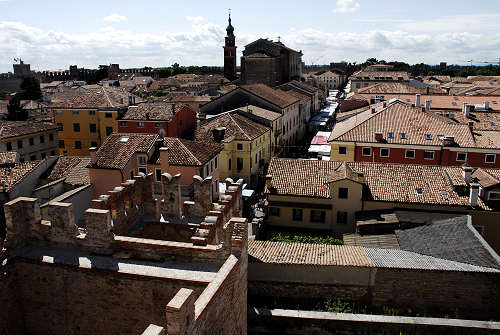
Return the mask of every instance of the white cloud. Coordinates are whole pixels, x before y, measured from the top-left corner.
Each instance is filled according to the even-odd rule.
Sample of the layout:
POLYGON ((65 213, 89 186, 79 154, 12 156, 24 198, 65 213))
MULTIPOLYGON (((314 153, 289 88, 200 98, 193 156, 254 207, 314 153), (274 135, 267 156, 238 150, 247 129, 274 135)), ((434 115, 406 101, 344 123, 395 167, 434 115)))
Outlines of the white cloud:
POLYGON ((350 13, 354 12, 359 9, 360 6, 358 2, 354 0, 337 0, 336 5, 336 9, 335 7, 334 12, 341 13, 350 13))
POLYGON ((106 22, 111 22, 116 23, 121 22, 126 20, 126 17, 115 13, 105 17, 104 18, 103 20, 106 22))
MULTIPOLYGON (((198 19, 190 19, 191 29, 181 32, 161 32, 153 29, 151 33, 139 33, 130 29, 121 29, 111 26, 104 27, 88 33, 66 33, 59 31, 42 29, 19 22, 0 22, 0 72, 12 71, 12 57, 21 57, 36 70, 47 70, 66 69, 72 64, 88 68, 96 68, 100 64, 119 63, 122 68, 148 66, 168 66, 176 62, 182 65, 223 65, 223 47, 225 32, 224 27, 198 19)), ((275 39, 278 35, 287 46, 304 52, 303 60, 309 65, 312 61, 316 64, 343 60, 360 62, 372 57, 389 61, 398 60, 413 63, 436 63, 443 61, 450 63, 465 63, 467 59, 480 60, 496 59, 500 44, 500 32, 470 31, 464 26, 462 30, 437 32, 415 31, 404 29, 384 30, 380 29, 356 33, 346 32, 332 33, 314 29, 293 29, 286 32, 245 33, 236 30, 236 39, 240 56, 245 45, 260 37, 275 39)))

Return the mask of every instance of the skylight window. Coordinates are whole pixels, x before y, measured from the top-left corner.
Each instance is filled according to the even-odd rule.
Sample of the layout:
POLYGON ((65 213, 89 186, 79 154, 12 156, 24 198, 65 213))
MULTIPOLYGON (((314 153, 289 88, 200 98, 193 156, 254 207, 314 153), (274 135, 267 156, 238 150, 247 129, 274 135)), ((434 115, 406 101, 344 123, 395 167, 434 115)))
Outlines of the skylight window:
POLYGON ((438 135, 438 139, 441 140, 445 139, 444 138, 444 135, 438 135))
POLYGON ((497 104, 497 101, 493 101, 492 100, 493 104, 497 104))
POLYGON ((493 122, 490 123, 491 126, 495 126, 495 123, 493 122))
POLYGON ((416 194, 418 195, 422 195, 423 193, 423 189, 421 188, 416 188, 416 194))
POLYGON ((453 107, 454 106, 457 106, 457 103, 456 102, 452 102, 453 107))
POLYGON ((387 136, 389 139, 393 139, 394 137, 394 133, 393 132, 389 132, 387 135, 387 136))
POLYGON ((124 136, 120 138, 120 142, 124 143, 128 142, 129 138, 129 136, 124 136))
POLYGON ((445 190, 440 190, 440 194, 443 196, 448 196, 448 192, 445 190))
POLYGON ((454 96, 454 100, 457 101, 460 99, 456 97, 455 98, 454 96))
POLYGON ((430 134, 426 134, 425 136, 426 140, 432 140, 432 135, 430 134))
POLYGON ((407 133, 400 133, 400 139, 407 139, 406 134, 407 133))

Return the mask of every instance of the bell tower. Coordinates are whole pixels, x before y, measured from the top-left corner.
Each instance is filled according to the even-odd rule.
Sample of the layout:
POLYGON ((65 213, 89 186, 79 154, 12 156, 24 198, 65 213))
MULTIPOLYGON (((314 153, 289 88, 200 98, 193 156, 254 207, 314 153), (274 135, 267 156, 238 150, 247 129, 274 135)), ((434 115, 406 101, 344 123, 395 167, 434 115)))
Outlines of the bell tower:
POLYGON ((236 49, 234 32, 234 28, 231 23, 230 11, 228 21, 229 23, 226 29, 227 34, 225 38, 224 55, 224 76, 231 81, 237 79, 236 72, 236 49))

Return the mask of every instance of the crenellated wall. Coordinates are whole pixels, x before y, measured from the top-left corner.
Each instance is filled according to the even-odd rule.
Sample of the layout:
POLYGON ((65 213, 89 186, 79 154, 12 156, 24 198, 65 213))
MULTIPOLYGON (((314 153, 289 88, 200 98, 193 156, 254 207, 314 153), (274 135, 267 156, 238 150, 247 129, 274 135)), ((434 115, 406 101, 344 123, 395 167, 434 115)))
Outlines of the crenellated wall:
MULTIPOLYGON (((39 198, 18 198, 5 204, 7 233, 0 259, 0 305, 8 308, 7 313, 0 313, 0 334, 34 333, 43 334, 140 334, 150 324, 157 324, 153 329, 159 333, 169 328, 168 334, 175 334, 176 318, 165 312, 165 306, 174 304, 180 292, 189 291, 189 310, 196 311, 185 334, 246 334, 247 230, 247 220, 235 216, 241 213, 241 195, 242 181, 229 181, 227 196, 214 205, 199 195, 190 203, 181 203, 179 183, 180 176, 163 175, 164 196, 158 200, 153 198, 152 186, 153 178, 151 174, 138 176, 91 202, 93 207, 85 210, 85 228, 76 226, 72 204, 54 202, 47 204, 48 220, 42 220, 39 198), (169 229, 189 227, 193 234, 182 242, 169 240, 168 235, 153 239, 119 235, 146 217, 156 219, 155 224, 169 225, 169 229), (178 220, 185 218, 182 214, 201 215, 199 225, 159 221, 160 216, 167 217, 164 213, 179 214, 178 220)), ((211 179, 196 179, 199 193, 211 187, 211 179)), ((184 311, 173 311, 185 322, 187 316, 184 311)))

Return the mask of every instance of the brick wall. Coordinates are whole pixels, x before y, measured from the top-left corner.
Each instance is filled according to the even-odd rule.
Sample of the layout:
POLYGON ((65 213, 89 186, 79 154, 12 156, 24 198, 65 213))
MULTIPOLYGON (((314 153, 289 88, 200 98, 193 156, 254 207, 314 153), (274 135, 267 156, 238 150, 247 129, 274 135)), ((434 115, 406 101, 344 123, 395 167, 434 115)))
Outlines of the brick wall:
POLYGON ((500 304, 496 303, 500 300, 500 283, 498 274, 490 273, 457 272, 445 271, 429 271, 386 269, 377 269, 372 301, 374 307, 382 308, 384 306, 389 306, 404 311, 409 310, 422 313, 453 316, 458 315, 462 318, 466 318, 486 320, 491 319, 498 320, 500 315, 500 304))
POLYGON ((23 313, 16 315, 16 319, 23 314, 26 332, 40 335, 69 334, 140 334, 152 323, 165 325, 164 308, 181 287, 192 288, 194 296, 199 296, 207 284, 188 281, 126 275, 111 271, 85 270, 76 267, 37 263, 31 263, 27 261, 16 260, 15 271, 17 279, 16 290, 23 313))
POLYGON ((500 330, 500 323, 496 322, 428 318, 422 318, 353 314, 344 314, 288 310, 278 310, 256 309, 251 308, 249 312, 249 321, 248 334, 252 335, 263 334, 314 334, 331 335, 336 334, 351 335, 391 334, 434 335, 446 334, 463 335, 475 335, 498 334, 500 330))

